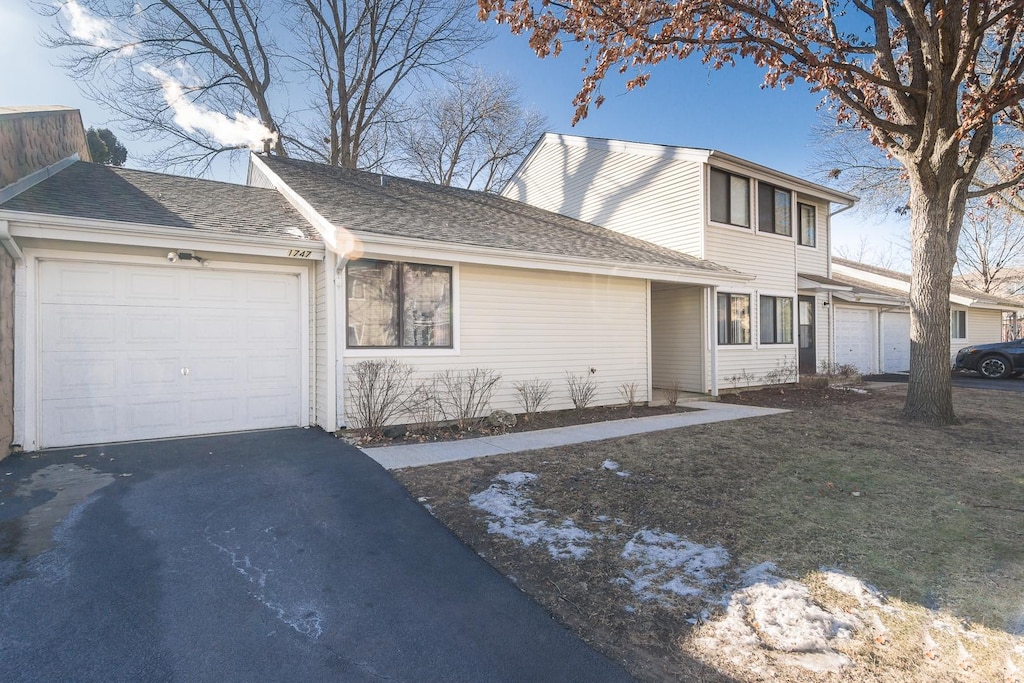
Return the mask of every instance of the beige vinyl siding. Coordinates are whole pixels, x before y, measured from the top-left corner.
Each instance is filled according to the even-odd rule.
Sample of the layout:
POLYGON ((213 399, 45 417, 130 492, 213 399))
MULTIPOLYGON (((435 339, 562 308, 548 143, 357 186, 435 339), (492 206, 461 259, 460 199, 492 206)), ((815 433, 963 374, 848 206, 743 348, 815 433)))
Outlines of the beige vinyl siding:
MULTIPOLYGON (((997 342, 1001 341, 1002 329, 1002 311, 992 310, 975 308, 967 309, 967 339, 951 339, 951 364, 958 350, 971 345, 997 342)), ((951 310, 965 310, 965 307, 953 305, 951 310)))
MULTIPOLYGON (((798 364, 798 352, 795 347, 789 345, 777 348, 766 346, 760 348, 718 346, 718 383, 720 391, 726 391, 730 389, 764 385, 770 383, 769 374, 774 373, 783 368, 796 368, 798 364)), ((796 381, 794 376, 788 381, 796 381)))
MULTIPOLYGON (((806 273, 825 277, 829 277, 829 206, 802 195, 798 195, 797 203, 812 205, 816 207, 816 247, 812 248, 798 245, 796 249, 797 259, 797 269, 799 273, 806 273)), ((794 229, 794 237, 799 240, 799 211, 797 211, 794 229)))
POLYGON ((797 284, 796 271, 795 243, 793 239, 756 233, 749 230, 711 225, 707 227, 706 249, 706 259, 757 277, 755 283, 759 289, 781 293, 795 293, 797 284))
MULTIPOLYGON (((522 412, 515 398, 514 382, 536 378, 551 381, 551 400, 547 409, 572 408, 566 387, 565 372, 592 377, 599 387, 593 406, 623 403, 619 388, 625 383, 636 382, 638 400, 647 401, 648 344, 647 339, 647 285, 645 280, 462 264, 458 269, 458 293, 454 303, 458 310, 458 350, 395 351, 389 355, 414 367, 417 381, 447 369, 483 368, 498 371, 503 377, 489 408, 522 412)), ((351 392, 353 380, 352 366, 369 356, 345 354, 346 387, 351 392)), ((347 419, 351 423, 351 394, 346 398, 347 419)), ((388 357, 388 351, 368 357, 388 357)))
POLYGON ((652 382, 654 387, 667 388, 678 382, 682 390, 692 392, 703 392, 702 371, 702 289, 695 287, 674 287, 653 285, 651 300, 652 382))
POLYGON ((310 298, 314 309, 311 313, 310 318, 312 328, 310 337, 312 346, 310 355, 313 374, 310 385, 313 389, 313 399, 311 406, 313 423, 329 431, 334 429, 335 425, 328 424, 327 420, 329 400, 327 385, 328 373, 327 343, 328 329, 327 283, 325 263, 317 260, 311 284, 313 291, 310 298))
POLYGON ((691 161, 662 159, 610 151, 545 143, 534 152, 529 162, 503 192, 505 196, 642 239, 701 258, 701 164, 691 161))

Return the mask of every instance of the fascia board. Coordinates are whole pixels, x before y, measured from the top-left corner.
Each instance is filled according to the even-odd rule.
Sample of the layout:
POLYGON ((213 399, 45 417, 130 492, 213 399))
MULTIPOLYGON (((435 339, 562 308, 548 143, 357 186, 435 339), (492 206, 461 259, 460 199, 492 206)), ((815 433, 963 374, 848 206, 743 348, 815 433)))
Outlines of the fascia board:
POLYGON ((269 238, 214 233, 146 224, 136 224, 63 216, 0 210, 0 220, 7 220, 10 225, 10 233, 16 237, 137 246, 157 246, 163 248, 173 246, 172 241, 218 251, 266 256, 287 256, 281 253, 282 249, 310 251, 321 258, 325 250, 323 243, 318 241, 280 238, 269 238))

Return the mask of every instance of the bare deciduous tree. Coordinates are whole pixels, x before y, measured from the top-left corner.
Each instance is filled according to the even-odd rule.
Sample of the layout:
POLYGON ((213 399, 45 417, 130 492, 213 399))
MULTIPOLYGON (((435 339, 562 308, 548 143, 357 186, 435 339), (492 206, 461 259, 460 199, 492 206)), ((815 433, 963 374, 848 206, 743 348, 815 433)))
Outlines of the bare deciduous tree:
POLYGON ((120 118, 130 132, 167 143, 146 161, 154 165, 204 171, 215 156, 227 151, 269 145, 277 155, 292 154, 347 167, 362 167, 378 163, 379 143, 385 139, 387 123, 414 89, 410 85, 449 74, 460 59, 483 43, 482 28, 473 21, 469 0, 286 0, 158 0, 142 6, 132 0, 61 0, 50 45, 63 50, 65 67, 80 83, 86 95, 120 118))
POLYGON ((960 237, 957 262, 957 274, 964 285, 987 293, 1012 294, 1017 292, 1001 291, 1008 276, 1019 276, 1019 271, 1024 265, 1024 216, 1001 204, 970 208, 967 213, 960 237))
POLYGON ((697 56, 714 68, 729 66, 740 58, 752 60, 764 72, 764 86, 786 86, 801 80, 823 95, 840 123, 850 122, 903 167, 908 183, 912 249, 911 320, 911 373, 903 416, 939 425, 955 422, 949 366, 949 295, 959 236, 969 198, 1015 185, 1024 177, 1024 165, 1018 159, 1005 182, 979 189, 973 184, 980 164, 1001 137, 999 129, 1024 119, 1020 104, 1024 89, 1024 4, 1019 0, 692 0, 673 2, 657 0, 582 0, 570 3, 523 0, 480 0, 481 14, 508 25, 514 33, 529 33, 531 45, 540 57, 559 54, 564 38, 587 46, 587 72, 575 100, 577 121, 603 101, 598 89, 608 72, 633 72, 626 88, 643 87, 651 77, 649 68, 666 60, 697 56))
POLYGON ((397 142, 400 162, 413 176, 446 186, 459 186, 489 191, 497 190, 508 178, 547 125, 547 119, 538 111, 526 108, 520 102, 517 85, 506 75, 489 75, 477 69, 459 73, 443 91, 433 91, 419 98, 413 107, 419 114, 398 127, 397 142))

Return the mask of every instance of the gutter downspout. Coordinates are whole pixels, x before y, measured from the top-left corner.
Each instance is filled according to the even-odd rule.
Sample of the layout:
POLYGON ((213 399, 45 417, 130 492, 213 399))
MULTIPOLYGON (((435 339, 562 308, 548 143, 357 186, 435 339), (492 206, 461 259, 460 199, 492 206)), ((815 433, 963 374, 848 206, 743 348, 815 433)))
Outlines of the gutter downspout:
MULTIPOLYGON (((332 431, 345 427, 345 409, 344 341, 347 307, 339 311, 340 302, 347 301, 347 292, 344 288, 344 270, 350 259, 347 254, 335 254, 336 262, 329 286, 328 302, 329 310, 333 311, 331 317, 334 321, 333 334, 329 334, 330 357, 334 360, 327 366, 334 368, 331 384, 331 390, 335 398, 332 431)), ((329 255, 334 251, 328 250, 329 255)))

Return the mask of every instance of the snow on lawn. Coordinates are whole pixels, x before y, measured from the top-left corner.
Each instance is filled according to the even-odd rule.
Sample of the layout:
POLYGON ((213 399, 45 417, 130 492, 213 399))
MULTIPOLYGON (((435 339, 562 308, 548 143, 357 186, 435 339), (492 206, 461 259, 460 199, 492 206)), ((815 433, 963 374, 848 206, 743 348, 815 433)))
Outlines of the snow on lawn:
POLYGON ((702 595, 710 584, 721 578, 721 572, 730 563, 729 553, 721 546, 707 547, 671 533, 657 530, 643 529, 635 533, 622 552, 622 558, 634 564, 615 582, 627 586, 643 601, 654 601, 667 606, 671 605, 671 596, 696 597, 702 595))
POLYGON ((834 613, 818 605, 805 584, 777 576, 775 564, 764 563, 749 569, 741 575, 739 588, 725 596, 725 613, 704 628, 697 642, 702 649, 721 652, 734 662, 754 671, 767 671, 771 660, 817 672, 835 671, 851 665, 853 660, 834 649, 864 632, 883 638, 886 631, 875 610, 883 607, 881 596, 876 589, 854 577, 832 570, 822 570, 823 582, 830 588, 855 598, 863 608, 871 611, 864 613, 834 613))
POLYGON ((620 469, 620 464, 614 460, 607 459, 601 465, 602 469, 612 472, 621 477, 629 477, 631 473, 620 469))
POLYGON ((590 551, 589 545, 595 535, 578 527, 569 519, 562 520, 560 524, 552 524, 536 517, 541 515, 550 516, 554 511, 538 509, 523 489, 536 480, 538 475, 525 472, 515 472, 496 476, 492 485, 482 492, 470 496, 469 500, 471 505, 489 514, 488 533, 503 535, 528 547, 539 542, 545 544, 553 559, 583 559, 590 551))

